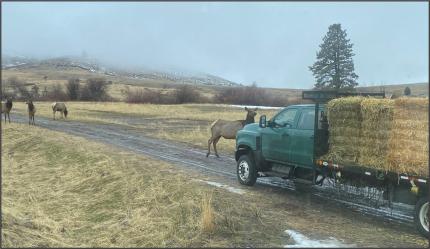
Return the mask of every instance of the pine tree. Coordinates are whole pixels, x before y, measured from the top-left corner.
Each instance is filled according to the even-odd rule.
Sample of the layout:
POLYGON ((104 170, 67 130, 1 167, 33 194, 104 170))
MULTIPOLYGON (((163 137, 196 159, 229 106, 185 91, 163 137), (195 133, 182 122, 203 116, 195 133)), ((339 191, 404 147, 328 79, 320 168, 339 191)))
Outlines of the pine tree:
POLYGON ((411 95, 411 89, 407 86, 404 90, 404 95, 408 96, 411 95))
POLYGON ((358 85, 356 81, 359 77, 354 72, 354 66, 352 58, 353 54, 352 49, 353 44, 346 37, 347 35, 346 30, 342 30, 341 24, 334 24, 329 26, 329 30, 323 39, 323 42, 320 46, 320 50, 317 54, 317 61, 311 66, 309 68, 312 72, 316 80, 315 89, 322 89, 331 88, 334 89, 351 89, 358 85))

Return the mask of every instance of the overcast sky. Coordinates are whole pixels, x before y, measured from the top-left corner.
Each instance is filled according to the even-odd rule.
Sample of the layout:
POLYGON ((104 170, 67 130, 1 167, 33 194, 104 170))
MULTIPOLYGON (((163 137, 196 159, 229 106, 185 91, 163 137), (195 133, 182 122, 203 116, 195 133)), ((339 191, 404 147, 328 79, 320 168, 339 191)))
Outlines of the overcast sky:
POLYGON ((259 86, 289 88, 310 88, 315 81, 308 67, 313 64, 322 39, 331 24, 341 23, 353 45, 355 70, 359 76, 358 80, 361 86, 399 83, 428 82, 429 50, 428 2, 384 2, 376 3, 342 2, 274 2, 270 3, 262 2, 233 3, 229 2, 208 3, 202 2, 83 2, 79 3, 63 2, 52 3, 36 2, 2 2, 2 53, 42 57, 50 56, 79 55, 84 51, 90 56, 120 66, 142 66, 152 68, 170 68, 211 73, 239 83, 248 84, 256 81, 259 86))

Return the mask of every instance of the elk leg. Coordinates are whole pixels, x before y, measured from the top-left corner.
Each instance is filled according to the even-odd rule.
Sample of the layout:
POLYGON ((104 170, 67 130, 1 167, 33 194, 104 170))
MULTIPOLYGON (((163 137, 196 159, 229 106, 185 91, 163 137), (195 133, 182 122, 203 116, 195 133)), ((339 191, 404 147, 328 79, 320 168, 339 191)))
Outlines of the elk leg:
POLYGON ((10 114, 8 112, 8 118, 10 124, 10 114))
POLYGON ((222 137, 219 137, 215 139, 213 143, 215 154, 219 159, 219 156, 217 152, 216 145, 220 139, 222 137))
POLYGON ((53 120, 55 120, 55 111, 53 111, 53 120))
POLYGON ((208 151, 206 156, 207 158, 210 154, 210 146, 213 140, 212 141, 212 136, 208 141, 208 151))

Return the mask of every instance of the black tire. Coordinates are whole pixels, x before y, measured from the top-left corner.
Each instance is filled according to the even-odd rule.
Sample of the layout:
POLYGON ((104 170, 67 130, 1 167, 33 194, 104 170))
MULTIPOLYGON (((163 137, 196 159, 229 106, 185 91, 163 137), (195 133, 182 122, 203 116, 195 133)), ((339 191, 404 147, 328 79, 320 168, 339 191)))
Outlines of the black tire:
POLYGON ((257 179, 257 173, 255 165, 253 158, 246 154, 247 155, 242 155, 237 162, 237 176, 238 180, 242 185, 253 186, 255 183, 257 179))
POLYGON ((429 203, 428 197, 421 197, 418 201, 415 206, 415 213, 414 218, 415 224, 420 233, 427 238, 429 238, 429 222, 428 224, 429 215, 428 211, 429 203), (427 212, 427 214, 424 213, 427 212))

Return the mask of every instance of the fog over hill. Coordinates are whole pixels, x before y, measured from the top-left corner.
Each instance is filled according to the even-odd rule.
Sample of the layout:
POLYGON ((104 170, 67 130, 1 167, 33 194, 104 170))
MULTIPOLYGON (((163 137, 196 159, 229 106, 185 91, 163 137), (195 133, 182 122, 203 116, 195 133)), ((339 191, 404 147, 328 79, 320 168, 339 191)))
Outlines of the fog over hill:
POLYGON ((138 68, 119 66, 113 66, 93 58, 72 56, 65 56, 53 58, 37 59, 24 56, 12 56, 7 54, 2 56, 2 69, 20 68, 18 69, 33 68, 43 66, 47 66, 58 69, 73 68, 78 68, 102 75, 118 76, 122 76, 137 79, 146 79, 169 80, 179 83, 221 86, 234 86, 241 85, 220 77, 206 73, 196 72, 190 70, 174 69, 167 69, 161 70, 145 68, 138 68))

